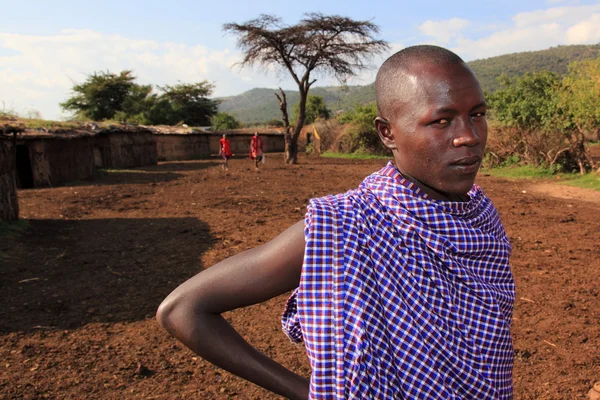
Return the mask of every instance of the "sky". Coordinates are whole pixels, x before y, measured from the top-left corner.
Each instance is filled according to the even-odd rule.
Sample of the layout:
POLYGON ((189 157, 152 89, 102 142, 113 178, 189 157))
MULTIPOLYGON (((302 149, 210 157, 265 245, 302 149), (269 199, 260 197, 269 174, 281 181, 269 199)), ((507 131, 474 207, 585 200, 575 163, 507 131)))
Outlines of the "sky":
MULTIPOLYGON (((74 84, 83 82, 93 72, 133 70, 137 83, 159 85, 208 81, 214 84, 213 98, 236 95, 256 87, 296 89, 294 82, 282 71, 242 68, 234 65, 242 58, 235 37, 222 31, 223 24, 231 22, 242 23, 264 14, 276 15, 289 25, 299 22, 306 12, 316 12, 370 21, 380 27, 379 38, 389 42, 390 52, 373 59, 371 69, 362 72, 348 83, 362 85, 373 83, 378 66, 390 55, 407 46, 419 44, 435 44, 451 49, 467 61, 516 52, 540 50, 560 45, 600 43, 600 0, 510 0, 500 1, 478 0, 431 1, 365 0, 360 1, 334 0, 269 1, 263 0, 234 1, 230 0, 182 0, 160 1, 122 0, 86 1, 76 0, 30 1, 0 0, 0 111, 15 112, 24 117, 33 116, 38 111, 44 119, 62 120, 69 116, 58 105, 69 97, 74 84)), ((334 80, 322 76, 314 86, 336 85, 334 80)))

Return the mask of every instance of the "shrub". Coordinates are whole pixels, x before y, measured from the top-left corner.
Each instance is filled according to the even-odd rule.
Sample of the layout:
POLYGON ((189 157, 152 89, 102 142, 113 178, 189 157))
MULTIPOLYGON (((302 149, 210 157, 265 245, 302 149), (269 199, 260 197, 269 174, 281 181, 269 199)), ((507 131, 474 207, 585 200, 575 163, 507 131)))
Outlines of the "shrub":
POLYGON ((223 112, 219 112, 211 118, 212 128, 214 130, 224 130, 235 129, 240 127, 240 123, 231 115, 223 112))

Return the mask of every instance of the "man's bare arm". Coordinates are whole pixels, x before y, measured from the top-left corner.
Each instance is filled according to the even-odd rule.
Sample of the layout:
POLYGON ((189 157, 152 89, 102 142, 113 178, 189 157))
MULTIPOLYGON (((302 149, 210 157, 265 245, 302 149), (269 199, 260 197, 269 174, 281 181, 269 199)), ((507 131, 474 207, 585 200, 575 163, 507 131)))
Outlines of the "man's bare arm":
POLYGON ((244 252, 223 261, 203 271, 176 288, 161 304, 157 313, 157 319, 166 330, 197 354, 218 366, 267 389, 292 399, 306 399, 308 395, 308 380, 288 370, 248 344, 220 314, 227 311, 261 302, 282 294, 298 286, 303 261, 304 245, 303 222, 300 221, 266 244, 244 252))

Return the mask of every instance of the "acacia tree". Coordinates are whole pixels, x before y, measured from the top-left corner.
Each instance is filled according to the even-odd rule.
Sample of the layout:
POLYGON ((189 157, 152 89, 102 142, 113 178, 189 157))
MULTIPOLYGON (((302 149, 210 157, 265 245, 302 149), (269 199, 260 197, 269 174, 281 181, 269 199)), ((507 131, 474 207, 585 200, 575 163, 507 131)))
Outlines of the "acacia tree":
POLYGON ((68 111, 74 112, 76 117, 98 121, 108 119, 114 118, 116 113, 121 112, 131 113, 126 108, 129 106, 134 106, 145 100, 152 90, 151 85, 139 85, 134 82, 136 78, 130 70, 125 70, 117 74, 112 73, 108 71, 104 72, 95 72, 87 77, 85 83, 75 84, 72 89, 73 95, 59 106, 68 111))
POLYGON ((379 31, 378 26, 369 21, 358 21, 337 15, 327 16, 320 13, 308 13, 297 25, 285 25, 280 18, 270 15, 262 15, 243 24, 229 23, 223 26, 224 30, 238 36, 238 46, 245 54, 239 66, 251 66, 257 64, 263 67, 276 66, 289 73, 298 86, 300 99, 298 113, 293 131, 286 135, 285 152, 285 163, 297 163, 297 141, 306 119, 306 107, 309 90, 316 80, 315 75, 330 75, 343 82, 358 72, 368 67, 367 63, 373 55, 381 53, 388 48, 387 43, 374 37, 379 31))
POLYGON ((214 88, 214 85, 205 80, 197 83, 179 83, 175 85, 158 86, 163 92, 159 99, 166 99, 172 107, 165 123, 173 125, 182 122, 189 125, 196 126, 210 125, 212 116, 216 114, 218 110, 218 101, 209 98, 214 88))

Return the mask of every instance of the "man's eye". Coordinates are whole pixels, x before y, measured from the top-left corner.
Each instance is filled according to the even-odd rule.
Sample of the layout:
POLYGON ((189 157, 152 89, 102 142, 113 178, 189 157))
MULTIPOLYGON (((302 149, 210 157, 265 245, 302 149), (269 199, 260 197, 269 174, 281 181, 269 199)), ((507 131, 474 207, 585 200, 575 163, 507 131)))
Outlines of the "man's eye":
POLYGON ((447 119, 443 118, 432 122, 432 126, 433 125, 443 126, 448 124, 451 122, 447 119))
POLYGON ((478 112, 473 114, 472 113, 471 118, 484 118, 486 114, 485 112, 478 112))

